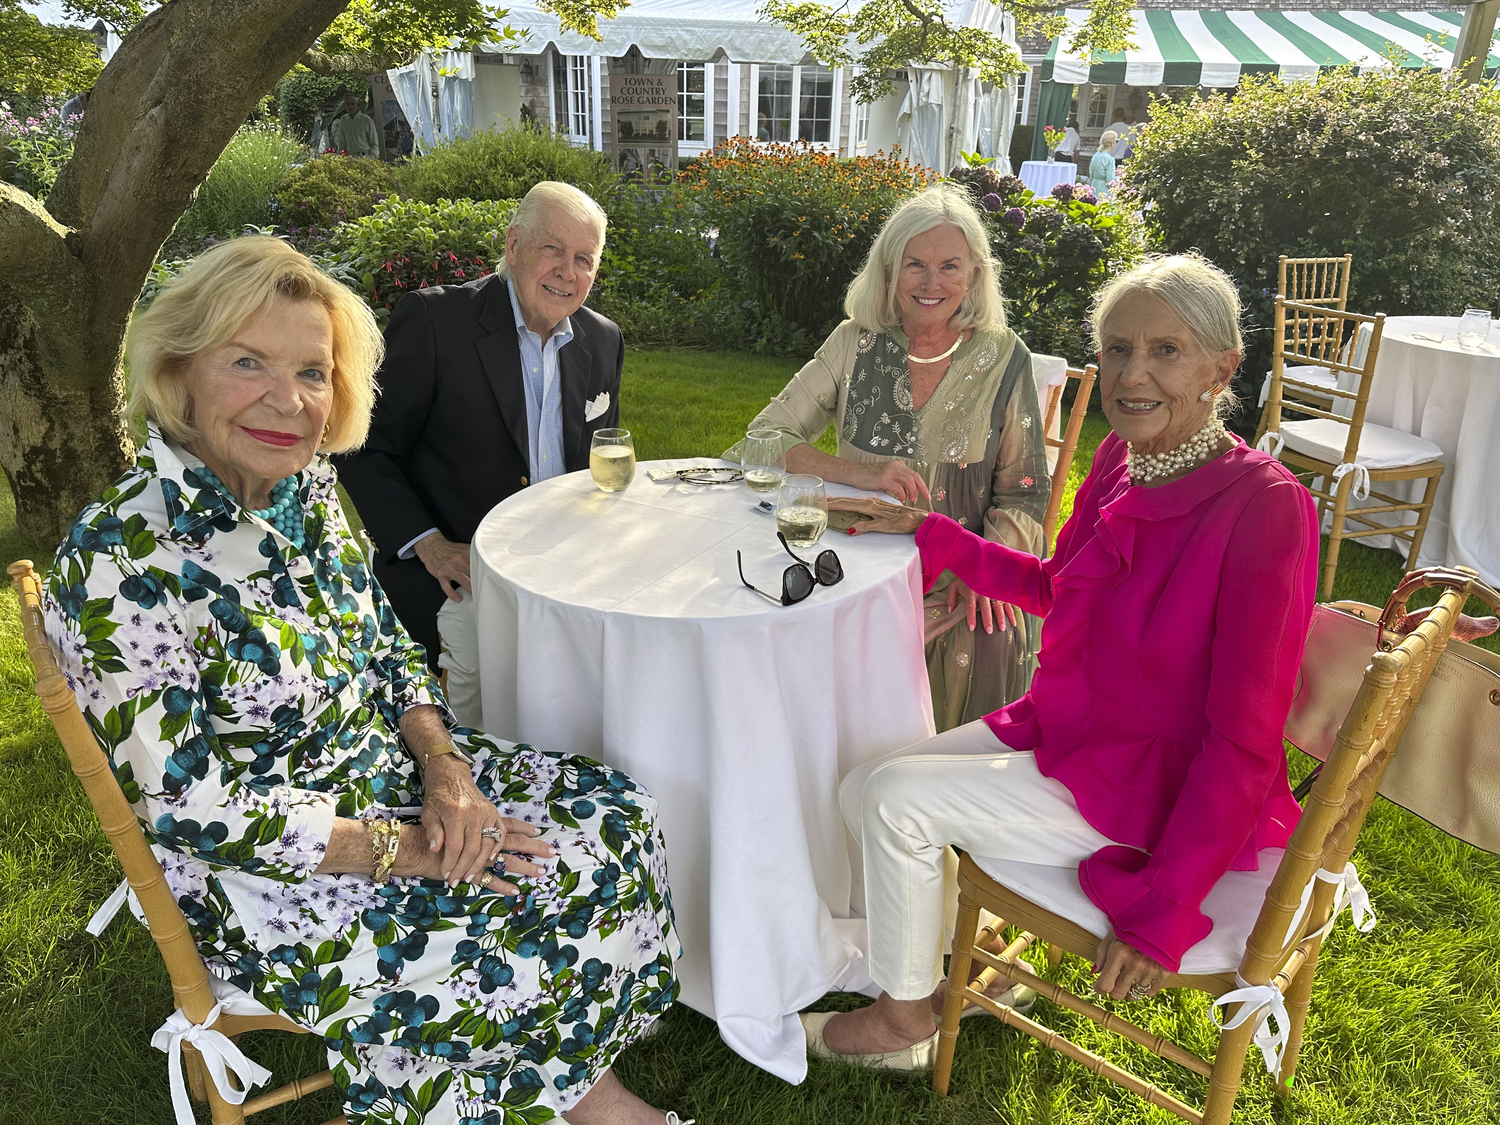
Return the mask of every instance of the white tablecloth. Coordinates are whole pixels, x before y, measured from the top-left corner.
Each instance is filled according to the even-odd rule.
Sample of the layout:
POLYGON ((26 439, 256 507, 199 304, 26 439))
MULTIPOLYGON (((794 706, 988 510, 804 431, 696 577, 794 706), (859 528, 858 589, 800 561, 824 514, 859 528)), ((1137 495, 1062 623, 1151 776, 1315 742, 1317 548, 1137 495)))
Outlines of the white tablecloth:
MULTIPOLYGON (((645 469, 707 463, 700 460, 642 463, 630 488, 612 495, 597 491, 587 473, 574 473, 522 490, 492 510, 474 536, 472 557, 485 723, 497 736, 595 757, 630 774, 659 799, 677 922, 686 954, 680 965, 684 1003, 717 1019, 721 1037, 739 1054, 792 1083, 806 1076, 805 1040, 795 1012, 831 989, 867 990, 861 883, 851 872, 848 839, 837 803, 838 782, 852 767, 925 738, 934 731, 923 652, 919 558, 910 537, 827 535, 813 551, 836 548, 847 577, 792 607, 781 607, 740 586, 734 552, 743 551, 746 578, 777 594, 789 559, 775 537, 774 517, 754 509, 761 498, 741 485, 711 487, 651 482, 645 469)), ((861 494, 832 484, 829 493, 861 494)))
POLYGON ((1036 196, 1047 196, 1053 187, 1060 183, 1074 183, 1078 177, 1078 168, 1075 163, 1060 161, 1025 161, 1021 166, 1019 176, 1025 184, 1036 196))
MULTIPOLYGON (((1490 341, 1478 348, 1461 348, 1456 342, 1457 317, 1387 317, 1366 415, 1366 420, 1427 439, 1443 448, 1445 467, 1417 565, 1463 565, 1476 568, 1488 583, 1500 582, 1500 332, 1492 332, 1490 341), (1413 333, 1442 334, 1442 343, 1413 339, 1413 333)), ((1388 483, 1375 486, 1396 496, 1417 500, 1426 481, 1388 483)), ((1378 535, 1361 540, 1368 545, 1406 550, 1406 542, 1378 535)), ((1362 334, 1357 362, 1362 360, 1368 331, 1362 334)), ((1402 513, 1407 524, 1416 522, 1414 513, 1402 513)), ((1356 388, 1347 376, 1343 386, 1356 388)))

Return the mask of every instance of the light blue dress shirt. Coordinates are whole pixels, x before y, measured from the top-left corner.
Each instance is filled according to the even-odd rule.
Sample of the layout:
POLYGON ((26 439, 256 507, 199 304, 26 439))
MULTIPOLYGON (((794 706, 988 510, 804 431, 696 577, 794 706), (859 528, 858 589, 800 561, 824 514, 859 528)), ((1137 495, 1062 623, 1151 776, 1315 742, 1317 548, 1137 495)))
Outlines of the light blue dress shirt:
POLYGON ((531 482, 537 483, 566 472, 562 447, 562 417, 558 351, 574 338, 570 318, 566 318, 555 327, 545 343, 526 326, 513 283, 508 282, 507 287, 514 314, 519 341, 526 401, 531 482))
MULTIPOLYGON (((526 404, 529 451, 530 483, 537 483, 566 472, 562 446, 562 414, 558 351, 574 338, 570 318, 566 318, 555 327, 545 344, 526 325, 517 298, 514 283, 507 279, 506 285, 514 315, 518 337, 526 404)), ((405 559, 413 556, 417 542, 438 531, 433 527, 413 539, 398 552, 398 557, 405 559)))

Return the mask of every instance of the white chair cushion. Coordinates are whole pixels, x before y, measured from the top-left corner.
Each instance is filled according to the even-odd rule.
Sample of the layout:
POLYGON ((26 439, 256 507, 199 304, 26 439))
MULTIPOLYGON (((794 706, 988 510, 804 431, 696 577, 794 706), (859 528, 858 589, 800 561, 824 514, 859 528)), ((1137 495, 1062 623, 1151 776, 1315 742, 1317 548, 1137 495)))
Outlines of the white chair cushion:
MULTIPOLYGON (((1271 881, 1284 853, 1281 848, 1260 851, 1258 871, 1230 871, 1214 886, 1201 908, 1214 924, 1210 934, 1183 954, 1180 973, 1190 975, 1234 972, 1239 966, 1249 937, 1271 881)), ((974 862, 992 879, 1047 911, 1062 916, 1100 937, 1110 929, 1106 916, 1083 893, 1076 868, 1048 866, 973 856, 974 862)))
MULTIPOLYGON (((1283 377, 1296 379, 1303 382, 1313 383, 1331 390, 1338 388, 1337 373, 1327 368, 1319 366, 1288 366, 1283 369, 1283 377)), ((1264 379, 1260 393, 1259 406, 1264 407, 1268 400, 1273 376, 1268 372, 1264 379)), ((1328 395, 1330 402, 1334 396, 1328 395)), ((1313 392, 1303 392, 1310 395, 1313 392)))
MULTIPOLYGON (((1443 458, 1443 450, 1437 444, 1424 438, 1367 422, 1361 432, 1357 463, 1369 469, 1396 468, 1417 465, 1443 458)), ((1330 419, 1314 418, 1282 422, 1280 431, 1286 447, 1299 453, 1335 464, 1341 463, 1350 427, 1330 419)))

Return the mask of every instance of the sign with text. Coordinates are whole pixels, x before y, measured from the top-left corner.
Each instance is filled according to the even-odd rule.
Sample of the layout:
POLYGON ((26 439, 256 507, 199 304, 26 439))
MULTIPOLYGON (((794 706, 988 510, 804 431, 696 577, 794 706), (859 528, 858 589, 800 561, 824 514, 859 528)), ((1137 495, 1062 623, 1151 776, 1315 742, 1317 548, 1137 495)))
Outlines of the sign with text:
POLYGON ((654 178, 665 172, 673 173, 677 170, 678 118, 677 79, 675 74, 665 75, 624 74, 609 76, 609 97, 612 120, 612 159, 621 173, 654 178))

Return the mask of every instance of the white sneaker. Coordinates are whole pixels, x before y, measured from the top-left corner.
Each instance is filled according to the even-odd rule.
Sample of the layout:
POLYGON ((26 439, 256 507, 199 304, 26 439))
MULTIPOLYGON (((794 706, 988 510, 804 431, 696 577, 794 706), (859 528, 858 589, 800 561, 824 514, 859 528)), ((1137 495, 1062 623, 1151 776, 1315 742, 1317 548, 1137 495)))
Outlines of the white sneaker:
POLYGON ((665 1125, 695 1125, 695 1119, 681 1119, 675 1111, 667 1111, 665 1125))

